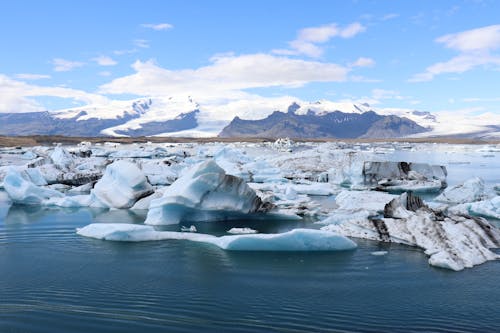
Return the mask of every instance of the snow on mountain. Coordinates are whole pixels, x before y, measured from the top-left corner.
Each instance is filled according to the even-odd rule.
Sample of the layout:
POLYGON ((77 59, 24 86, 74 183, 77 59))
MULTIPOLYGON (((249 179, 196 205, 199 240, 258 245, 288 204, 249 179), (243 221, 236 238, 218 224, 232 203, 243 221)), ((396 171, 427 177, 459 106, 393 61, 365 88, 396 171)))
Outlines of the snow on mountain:
POLYGON ((366 112, 373 110, 372 109, 369 104, 365 103, 359 104, 348 102, 334 102, 326 100, 322 100, 314 102, 302 102, 298 103, 299 108, 295 110, 295 114, 304 115, 312 112, 316 115, 323 115, 330 112, 339 111, 346 113, 358 113, 360 114, 366 112))
POLYGON ((156 122, 162 122, 178 118, 183 114, 189 113, 199 109, 199 105, 189 96, 177 96, 175 97, 155 97, 137 101, 133 103, 133 110, 137 112, 140 116, 132 119, 120 125, 108 128, 102 131, 103 134, 113 136, 121 136, 124 134, 118 134, 119 131, 125 132, 131 130, 137 130, 149 123, 156 122), (141 110, 138 112, 135 110, 141 110))
POLYGON ((431 131, 413 135, 413 137, 444 136, 478 137, 487 138, 500 138, 500 115, 492 113, 473 115, 467 113, 447 112, 432 113, 418 110, 391 108, 377 108, 364 103, 322 101, 308 102, 290 96, 276 97, 263 97, 249 94, 237 100, 204 101, 199 103, 189 96, 155 96, 123 101, 117 100, 106 103, 60 110, 27 114, 0 114, 0 121, 8 125, 0 133, 6 135, 56 134, 67 135, 69 130, 73 135, 153 136, 215 137, 236 117, 245 120, 258 120, 266 118, 275 111, 305 115, 323 116, 332 112, 339 111, 344 113, 361 114, 372 111, 384 116, 393 115, 406 118, 431 131))

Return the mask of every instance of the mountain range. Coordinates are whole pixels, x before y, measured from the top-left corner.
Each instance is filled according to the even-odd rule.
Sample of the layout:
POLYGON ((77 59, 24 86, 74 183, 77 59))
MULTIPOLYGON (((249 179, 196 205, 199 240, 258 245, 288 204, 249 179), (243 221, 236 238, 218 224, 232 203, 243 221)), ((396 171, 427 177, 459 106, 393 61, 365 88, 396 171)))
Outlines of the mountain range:
POLYGON ((401 109, 374 109, 369 104, 345 103, 338 103, 327 101, 307 102, 291 100, 273 104, 258 105, 254 102, 240 101, 236 103, 223 105, 200 105, 190 97, 153 97, 126 101, 113 101, 106 105, 94 105, 54 111, 0 113, 0 135, 18 136, 23 135, 109 136, 173 136, 196 137, 266 137, 271 138, 282 137, 305 138, 383 138, 415 136, 449 136, 491 138, 500 138, 500 118, 496 115, 488 115, 474 118, 444 116, 424 111, 401 109))

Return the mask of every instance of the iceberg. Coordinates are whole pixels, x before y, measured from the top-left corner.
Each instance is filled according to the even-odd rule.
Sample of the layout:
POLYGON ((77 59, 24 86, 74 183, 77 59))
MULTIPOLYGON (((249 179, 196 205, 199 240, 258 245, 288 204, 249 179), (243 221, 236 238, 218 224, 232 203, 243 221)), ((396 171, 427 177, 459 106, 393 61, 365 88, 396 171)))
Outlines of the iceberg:
POLYGON ((392 162, 388 161, 382 162, 377 162, 369 161, 364 163, 362 173, 365 184, 374 185, 378 190, 400 192, 408 191, 421 192, 434 192, 438 191, 446 186, 447 171, 445 166, 433 165, 422 163, 392 162))
POLYGON ((448 211, 455 214, 469 214, 477 216, 482 216, 488 218, 500 219, 500 196, 496 196, 490 199, 469 203, 460 204, 449 208, 448 211))
POLYGON ((68 151, 63 148, 59 146, 56 146, 54 150, 50 156, 51 160, 52 160, 54 165, 61 169, 66 169, 70 168, 73 164, 74 163, 74 159, 68 151))
POLYGON ((211 159, 194 166, 185 173, 170 186, 165 191, 162 197, 151 201, 149 211, 145 223, 154 225, 163 224, 175 224, 186 221, 211 221, 228 219, 233 214, 240 217, 247 214, 268 212, 272 208, 271 204, 262 202, 261 198, 256 195, 255 191, 248 186, 243 179, 228 174, 211 159))
POLYGON ((131 224, 103 223, 94 223, 77 230, 77 234, 83 236, 102 240, 135 242, 146 241, 173 240, 186 240, 211 244, 228 251, 328 251, 351 250, 357 247, 356 243, 346 237, 327 231, 308 229, 296 229, 280 234, 253 234, 235 235, 218 237, 211 235, 205 234, 165 231, 156 231, 152 226, 131 224))
POLYGON ((481 178, 477 177, 465 181, 464 183, 446 189, 437 197, 434 200, 439 202, 457 204, 467 203, 484 200, 486 198, 484 182, 481 178))
POLYGON ((379 212, 383 212, 385 205, 397 196, 383 192, 377 191, 352 191, 344 190, 338 194, 335 200, 339 210, 352 212, 357 211, 369 211, 375 213, 379 212))
POLYGON ((138 200, 147 196, 153 193, 153 189, 142 172, 134 163, 122 160, 118 160, 107 166, 103 176, 95 185, 91 192, 92 200, 92 206, 107 208, 116 208, 120 209, 132 207, 138 200))
POLYGON ((422 248, 429 257, 429 264, 435 266, 457 271, 475 266, 490 260, 500 259, 500 257, 489 249, 500 247, 500 231, 494 227, 485 219, 466 215, 459 215, 447 214, 441 211, 435 211, 426 206, 420 198, 408 192, 394 199, 384 207, 384 218, 360 219, 352 219, 340 223, 327 225, 321 229, 336 232, 345 236, 363 238, 387 242, 394 242, 422 248))
POLYGON ((13 202, 18 204, 33 205, 37 205, 41 204, 46 200, 52 198, 60 198, 65 196, 58 191, 37 186, 30 181, 28 175, 25 174, 23 178, 23 173, 11 168, 5 177, 3 185, 5 190, 13 202))

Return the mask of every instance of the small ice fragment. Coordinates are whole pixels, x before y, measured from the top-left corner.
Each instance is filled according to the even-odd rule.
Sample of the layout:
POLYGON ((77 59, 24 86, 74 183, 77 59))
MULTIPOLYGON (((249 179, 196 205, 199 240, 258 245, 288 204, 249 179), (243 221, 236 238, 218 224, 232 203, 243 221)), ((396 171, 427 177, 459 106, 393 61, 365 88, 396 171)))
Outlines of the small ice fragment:
POLYGON ((193 225, 192 225, 189 227, 181 226, 181 231, 184 232, 197 232, 197 228, 193 225))
POLYGON ((259 231, 246 227, 242 228, 231 228, 231 229, 227 231, 227 233, 232 234, 254 234, 258 232, 259 231))
POLYGON ((383 256, 387 254, 389 252, 385 251, 375 251, 371 252, 371 255, 376 256, 383 256))

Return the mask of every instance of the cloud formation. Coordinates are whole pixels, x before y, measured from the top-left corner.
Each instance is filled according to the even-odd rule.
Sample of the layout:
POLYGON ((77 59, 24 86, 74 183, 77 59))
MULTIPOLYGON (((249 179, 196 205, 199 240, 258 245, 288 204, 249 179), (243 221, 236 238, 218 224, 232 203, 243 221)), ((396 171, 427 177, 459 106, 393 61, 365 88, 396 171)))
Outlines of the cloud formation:
POLYGON ((173 29, 173 25, 168 23, 161 23, 155 24, 147 23, 141 25, 142 27, 147 28, 158 31, 173 29))
POLYGON ((296 39, 288 43, 290 47, 289 49, 277 49, 273 50, 273 53, 283 55, 300 55, 302 54, 314 58, 322 56, 324 49, 319 44, 324 44, 334 37, 347 38, 351 38, 367 29, 364 26, 357 22, 355 22, 343 28, 334 23, 315 27, 311 27, 305 28, 299 31, 296 39))
POLYGON ((100 56, 90 59, 98 64, 98 65, 103 66, 113 66, 117 64, 117 63, 115 60, 108 56, 100 56))
POLYGON ((447 48, 459 51, 458 55, 446 61, 436 63, 426 68, 424 72, 416 74, 408 81, 412 82, 422 82, 432 80, 435 76, 446 73, 463 73, 478 67, 494 66, 496 69, 500 64, 500 55, 492 52, 500 48, 500 25, 492 25, 484 27, 446 35, 440 37, 435 40, 438 43, 442 44, 447 48))
POLYGON ((346 80, 349 68, 332 63, 309 61, 265 54, 257 54, 237 55, 226 54, 213 57, 209 65, 193 69, 171 70, 162 68, 150 60, 145 62, 137 61, 133 64, 134 74, 116 79, 100 87, 100 92, 104 94, 132 94, 140 96, 159 95, 191 94, 198 97, 213 98, 224 98, 242 96, 244 89, 282 86, 287 87, 300 87, 310 82, 340 82, 346 80))
POLYGON ((63 72, 70 71, 76 68, 81 67, 85 65, 85 63, 77 61, 72 61, 60 58, 55 58, 51 61, 54 66, 53 70, 57 72, 63 72))
POLYGON ((35 85, 13 79, 0 73, 0 112, 32 112, 46 109, 36 101, 33 97, 39 97, 46 96, 70 99, 88 104, 101 104, 109 102, 106 97, 100 95, 88 93, 84 91, 69 88, 57 87, 51 87, 35 85))
POLYGON ((42 74, 23 73, 19 73, 14 76, 18 79, 25 80, 37 80, 46 79, 50 79, 51 77, 50 75, 42 74))

